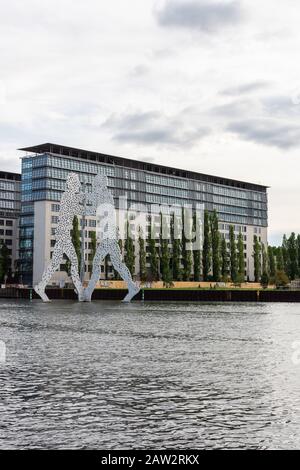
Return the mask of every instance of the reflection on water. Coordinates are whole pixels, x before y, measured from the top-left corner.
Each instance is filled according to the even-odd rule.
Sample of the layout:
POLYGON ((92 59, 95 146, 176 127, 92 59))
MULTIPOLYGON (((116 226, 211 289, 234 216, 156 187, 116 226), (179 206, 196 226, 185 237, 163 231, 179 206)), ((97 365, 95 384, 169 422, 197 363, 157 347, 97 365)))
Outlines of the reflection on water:
POLYGON ((50 304, 0 301, 0 339, 7 343, 7 362, 0 365, 0 448, 82 449, 217 448, 300 448, 300 366, 292 363, 293 343, 300 340, 300 306, 291 304, 240 304, 134 303, 127 305, 115 302, 97 302, 90 304, 57 301, 50 304))

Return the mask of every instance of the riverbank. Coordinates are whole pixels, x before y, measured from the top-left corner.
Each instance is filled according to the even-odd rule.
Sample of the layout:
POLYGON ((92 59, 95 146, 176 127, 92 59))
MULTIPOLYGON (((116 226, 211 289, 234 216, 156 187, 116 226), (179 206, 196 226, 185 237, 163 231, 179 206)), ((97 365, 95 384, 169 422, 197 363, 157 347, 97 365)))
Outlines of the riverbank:
MULTIPOLYGON (((200 289, 185 288, 177 289, 172 288, 150 289, 146 288, 141 290, 134 300, 141 301, 170 301, 201 302, 300 302, 300 290, 289 290, 257 289, 200 289)), ((26 288, 7 288, 5 289, 0 289, 0 298, 5 299, 20 299, 29 300, 40 299, 32 289, 26 288)), ((121 300, 126 296, 127 289, 118 289, 102 288, 94 290, 93 300, 121 300)), ((51 288, 46 290, 48 297, 52 300, 77 300, 77 296, 73 289, 67 289, 51 288)))

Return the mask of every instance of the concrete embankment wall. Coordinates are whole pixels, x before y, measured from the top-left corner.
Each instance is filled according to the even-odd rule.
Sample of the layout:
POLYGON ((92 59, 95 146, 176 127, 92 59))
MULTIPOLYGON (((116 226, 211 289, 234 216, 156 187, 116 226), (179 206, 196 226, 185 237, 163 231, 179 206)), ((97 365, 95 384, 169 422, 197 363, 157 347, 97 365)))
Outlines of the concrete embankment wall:
MULTIPOLYGON (((300 302, 300 291, 261 290, 218 289, 205 290, 203 289, 143 289, 135 298, 135 300, 156 301, 214 302, 300 302)), ((13 299, 25 299, 27 300, 39 298, 32 289, 26 289, 8 288, 6 289, 0 289, 0 298, 13 299)), ((93 300, 122 300, 127 293, 127 289, 107 289, 103 288, 95 290, 93 296, 93 300)), ((77 297, 73 289, 67 289, 51 288, 46 291, 49 298, 53 300, 77 300, 77 297)))

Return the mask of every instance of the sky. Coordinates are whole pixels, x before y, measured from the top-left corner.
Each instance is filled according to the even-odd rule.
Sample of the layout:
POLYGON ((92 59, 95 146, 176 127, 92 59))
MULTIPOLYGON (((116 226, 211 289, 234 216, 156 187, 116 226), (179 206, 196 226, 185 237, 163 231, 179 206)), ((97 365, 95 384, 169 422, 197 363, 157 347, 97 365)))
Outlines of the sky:
POLYGON ((300 142, 300 6, 297 0, 135 0, 128 2, 123 0, 10 0, 0 0, 0 170, 20 171, 20 147, 50 142, 237 179, 269 186, 269 243, 279 243, 283 233, 300 232, 299 206, 300 142))

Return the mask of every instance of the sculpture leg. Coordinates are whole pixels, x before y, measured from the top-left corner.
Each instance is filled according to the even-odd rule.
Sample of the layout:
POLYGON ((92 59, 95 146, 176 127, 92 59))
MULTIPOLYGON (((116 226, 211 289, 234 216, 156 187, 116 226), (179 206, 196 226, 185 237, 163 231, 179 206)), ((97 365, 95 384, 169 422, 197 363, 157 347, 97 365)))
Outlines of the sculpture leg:
POLYGON ((128 293, 123 300, 123 302, 130 302, 133 297, 139 292, 140 288, 133 282, 131 274, 125 263, 122 262, 122 258, 120 249, 117 241, 109 252, 111 261, 113 265, 115 270, 119 273, 123 280, 127 283, 128 287, 128 293))
POLYGON ((93 268, 92 275, 87 288, 85 290, 84 298, 85 300, 90 302, 96 285, 99 280, 101 272, 101 263, 107 254, 108 252, 107 247, 102 244, 100 244, 97 249, 95 256, 93 260, 93 268))
POLYGON ((83 287, 79 277, 78 270, 78 258, 75 249, 73 245, 70 240, 70 242, 66 248, 65 247, 65 252, 69 259, 71 264, 71 276, 72 280, 77 292, 79 301, 83 301, 83 287))
POLYGON ((63 260, 63 248, 60 244, 56 244, 54 248, 54 249, 51 261, 46 269, 43 274, 42 279, 39 284, 37 284, 34 288, 35 292, 41 297, 44 302, 48 302, 50 301, 45 292, 45 289, 48 283, 55 272, 59 267, 61 263, 63 260))

